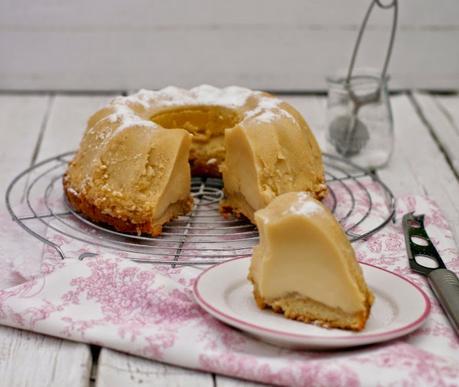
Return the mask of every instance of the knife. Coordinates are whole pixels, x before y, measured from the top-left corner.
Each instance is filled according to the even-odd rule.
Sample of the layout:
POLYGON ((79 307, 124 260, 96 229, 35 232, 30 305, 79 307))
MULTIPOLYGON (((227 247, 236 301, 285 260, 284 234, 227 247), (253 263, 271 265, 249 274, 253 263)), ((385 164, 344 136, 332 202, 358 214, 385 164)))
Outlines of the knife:
POLYGON ((459 336, 459 279, 455 273, 447 269, 438 252, 429 237, 424 227, 424 215, 416 215, 412 212, 404 215, 402 222, 406 246, 411 270, 427 277, 428 282, 435 296, 436 296, 450 321, 457 335, 459 336))

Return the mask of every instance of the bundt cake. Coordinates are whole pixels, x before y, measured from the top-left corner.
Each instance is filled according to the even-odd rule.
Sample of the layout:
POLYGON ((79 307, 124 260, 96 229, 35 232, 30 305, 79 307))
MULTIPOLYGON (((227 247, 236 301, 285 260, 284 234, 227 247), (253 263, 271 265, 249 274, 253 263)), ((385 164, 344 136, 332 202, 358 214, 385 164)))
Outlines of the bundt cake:
POLYGON ((168 87, 158 91, 142 90, 130 96, 116 98, 90 118, 79 148, 64 176, 64 191, 71 205, 91 220, 108 224, 120 231, 159 235, 163 224, 174 217, 190 212, 192 205, 190 190, 190 168, 192 175, 223 176, 225 198, 221 205, 222 212, 240 214, 254 221, 254 211, 264 207, 279 194, 291 191, 307 191, 317 198, 322 198, 326 192, 321 154, 315 139, 301 115, 290 105, 269 94, 238 87, 217 88, 204 85, 189 90, 168 87))
POLYGON ((367 286, 353 249, 341 227, 330 211, 310 195, 303 192, 290 192, 278 196, 266 207, 257 211, 255 216, 260 236, 260 244, 254 248, 248 279, 254 284, 254 295, 256 302, 260 308, 268 307, 288 318, 317 324, 322 326, 340 328, 358 331, 363 329, 366 324, 374 296, 367 286))

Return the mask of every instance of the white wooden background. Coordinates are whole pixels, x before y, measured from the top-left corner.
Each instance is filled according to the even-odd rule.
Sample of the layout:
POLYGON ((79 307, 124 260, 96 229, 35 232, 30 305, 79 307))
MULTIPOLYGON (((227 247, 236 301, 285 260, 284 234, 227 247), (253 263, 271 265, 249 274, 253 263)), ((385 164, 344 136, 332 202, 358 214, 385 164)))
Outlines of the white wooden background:
MULTIPOLYGON (((149 0, 0 0, 0 90, 116 90, 163 87, 170 84, 187 87, 205 83, 217 85, 239 84, 247 87, 276 90, 324 90, 325 76, 347 66, 360 21, 370 0, 149 0)), ((400 22, 391 69, 393 88, 423 88, 448 90, 459 88, 459 0, 400 0, 400 22)), ((375 10, 376 16, 371 22, 361 62, 365 65, 379 65, 386 47, 390 12, 375 10)))

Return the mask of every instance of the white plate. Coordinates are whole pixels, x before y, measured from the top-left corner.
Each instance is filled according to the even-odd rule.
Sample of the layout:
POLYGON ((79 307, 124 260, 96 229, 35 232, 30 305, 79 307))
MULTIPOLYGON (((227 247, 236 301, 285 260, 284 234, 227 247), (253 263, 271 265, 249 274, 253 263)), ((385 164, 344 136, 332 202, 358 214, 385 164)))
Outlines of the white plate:
POLYGON ((287 319, 269 310, 260 310, 256 305, 252 295, 252 284, 246 279, 251 258, 240 258, 227 261, 206 270, 197 279, 194 286, 194 294, 199 305, 216 318, 272 344, 294 348, 331 348, 348 347, 380 342, 405 335, 415 330, 424 322, 430 311, 430 301, 422 290, 401 276, 371 265, 361 263, 365 278, 375 295, 375 301, 365 328, 360 333, 336 329, 328 329, 287 319))

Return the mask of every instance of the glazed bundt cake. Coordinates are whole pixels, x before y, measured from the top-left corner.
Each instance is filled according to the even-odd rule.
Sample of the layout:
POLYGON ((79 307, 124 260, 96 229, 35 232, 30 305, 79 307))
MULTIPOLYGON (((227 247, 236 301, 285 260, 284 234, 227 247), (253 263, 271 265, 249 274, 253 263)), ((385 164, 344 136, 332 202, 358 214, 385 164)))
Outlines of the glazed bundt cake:
POLYGON ((64 191, 71 205, 93 221, 105 223, 120 231, 160 235, 162 224, 175 217, 191 211, 190 175, 223 176, 225 199, 221 204, 222 212, 245 216, 254 222, 254 211, 264 207, 277 196, 290 191, 307 191, 320 200, 325 194, 326 189, 320 151, 315 139, 301 115, 290 105, 269 94, 238 87, 219 88, 203 85, 190 90, 168 87, 158 91, 142 90, 128 97, 118 97, 94 114, 89 120, 81 144, 64 177, 64 191))
POLYGON ((351 245, 340 225, 330 211, 321 203, 305 192, 289 192, 276 197, 269 205, 255 213, 256 222, 260 235, 260 244, 254 248, 248 279, 254 284, 254 296, 259 308, 269 307, 277 312, 282 313, 288 318, 316 324, 327 327, 333 327, 358 331, 363 329, 367 321, 374 296, 367 286, 351 245))

